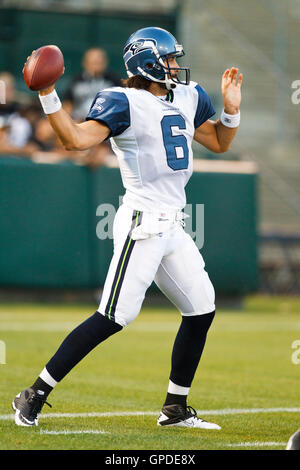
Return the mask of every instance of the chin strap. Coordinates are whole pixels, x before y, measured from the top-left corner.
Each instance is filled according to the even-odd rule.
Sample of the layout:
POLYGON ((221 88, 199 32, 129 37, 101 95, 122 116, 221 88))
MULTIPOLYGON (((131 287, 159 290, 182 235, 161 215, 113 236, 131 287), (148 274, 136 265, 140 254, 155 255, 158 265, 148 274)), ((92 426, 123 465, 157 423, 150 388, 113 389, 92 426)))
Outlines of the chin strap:
MULTIPOLYGON (((167 89, 170 90, 176 87, 176 85, 172 80, 167 77, 163 80, 154 78, 149 74, 144 71, 141 67, 137 67, 138 70, 141 74, 143 76, 151 81, 158 82, 156 83, 161 83, 165 84, 167 89)), ((133 76, 133 74, 129 72, 127 70, 128 77, 133 76), (130 73, 130 75, 128 74, 130 73)))

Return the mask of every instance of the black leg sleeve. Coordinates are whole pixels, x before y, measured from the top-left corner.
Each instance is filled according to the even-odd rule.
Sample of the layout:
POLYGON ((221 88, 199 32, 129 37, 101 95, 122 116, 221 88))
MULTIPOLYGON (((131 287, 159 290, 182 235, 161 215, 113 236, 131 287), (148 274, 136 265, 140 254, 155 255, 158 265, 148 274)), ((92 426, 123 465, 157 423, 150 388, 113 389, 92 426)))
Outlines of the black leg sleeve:
POLYGON ((183 316, 181 324, 175 340, 172 355, 172 365, 171 369, 170 380, 177 385, 185 387, 190 387, 200 360, 204 347, 208 330, 214 318, 215 312, 210 312, 212 313, 194 316, 183 316))
POLYGON ((47 370, 54 380, 61 381, 75 365, 79 362, 93 349, 100 343, 123 328, 120 325, 109 319, 98 312, 95 313, 70 333, 65 339, 55 354, 46 365, 47 370))

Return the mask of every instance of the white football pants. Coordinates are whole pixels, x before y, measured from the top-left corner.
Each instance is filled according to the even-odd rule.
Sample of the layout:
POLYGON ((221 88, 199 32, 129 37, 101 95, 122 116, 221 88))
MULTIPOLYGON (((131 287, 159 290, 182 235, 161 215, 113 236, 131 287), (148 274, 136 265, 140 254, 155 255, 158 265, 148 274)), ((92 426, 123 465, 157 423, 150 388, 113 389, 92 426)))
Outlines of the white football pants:
POLYGON ((215 310, 215 295, 213 286, 206 271, 203 259, 190 235, 185 232, 176 214, 162 213, 152 214, 136 211, 123 204, 119 208, 115 217, 113 228, 114 246, 114 252, 107 275, 101 300, 98 311, 122 326, 126 326, 136 318, 139 313, 147 290, 153 280, 161 290, 179 310, 183 316, 207 314, 215 310))

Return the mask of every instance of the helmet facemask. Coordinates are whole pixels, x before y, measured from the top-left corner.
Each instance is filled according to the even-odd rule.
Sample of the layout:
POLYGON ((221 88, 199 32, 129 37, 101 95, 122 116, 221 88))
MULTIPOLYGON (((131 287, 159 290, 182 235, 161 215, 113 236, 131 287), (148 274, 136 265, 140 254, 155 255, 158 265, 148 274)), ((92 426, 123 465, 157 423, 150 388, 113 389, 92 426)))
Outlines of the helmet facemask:
MULTIPOLYGON (((171 88, 175 88, 177 84, 186 85, 190 84, 190 69, 185 67, 171 67, 169 63, 169 59, 175 57, 173 58, 178 58, 184 56, 183 50, 181 53, 169 54, 161 59, 167 64, 165 66, 161 65, 165 72, 165 78, 170 82, 171 88), (178 72, 174 75, 173 74, 174 72, 178 72)), ((167 87, 167 82, 166 85, 167 87)))
MULTIPOLYGON (((140 66, 136 67, 140 74, 149 80, 156 82, 165 84, 166 88, 169 90, 176 87, 177 84, 188 85, 190 82, 190 69, 185 67, 170 67, 169 58, 177 57, 176 58, 184 56, 184 52, 182 46, 176 43, 176 52, 168 54, 164 56, 160 56, 158 51, 154 43, 152 46, 152 50, 156 58, 156 62, 150 61, 146 64, 145 71, 140 66), (155 75, 163 75, 163 77, 159 78, 152 73, 152 71, 156 71, 155 75), (176 76, 171 74, 177 72, 176 76), (183 75, 183 78, 180 76, 183 75)), ((133 74, 127 69, 127 73, 130 78, 133 74)))

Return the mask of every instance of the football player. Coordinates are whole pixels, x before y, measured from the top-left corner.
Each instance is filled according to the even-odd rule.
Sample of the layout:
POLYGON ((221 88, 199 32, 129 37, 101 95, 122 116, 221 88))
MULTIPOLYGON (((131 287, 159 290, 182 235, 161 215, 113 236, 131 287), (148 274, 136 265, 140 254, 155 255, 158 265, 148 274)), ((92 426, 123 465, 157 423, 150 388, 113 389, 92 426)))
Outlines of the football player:
POLYGON ((239 126, 242 76, 236 68, 227 69, 222 76, 221 86, 224 108, 219 119, 211 120, 215 110, 207 93, 200 85, 190 80, 190 69, 179 66, 177 60, 184 55, 183 48, 170 33, 160 28, 148 27, 139 30, 130 36, 124 47, 124 59, 128 77, 124 87, 113 87, 97 93, 84 123, 76 124, 62 107, 54 86, 39 92, 40 101, 49 121, 65 148, 71 151, 87 149, 109 138, 118 158, 124 187, 126 192, 114 221, 114 251, 98 310, 68 335, 32 386, 19 393, 13 401, 16 424, 26 426, 38 425, 38 416, 52 389, 97 345, 122 329, 137 317, 147 289, 154 280, 163 293, 170 299, 181 313, 182 319, 173 347, 167 395, 157 422, 158 426, 177 426, 208 429, 221 429, 218 425, 201 419, 193 408, 187 405, 187 398, 206 340, 207 333, 215 315, 215 294, 202 257, 192 239, 183 229, 183 209, 186 203, 185 187, 193 171, 192 143, 194 139, 211 151, 219 153, 228 151, 239 126))

